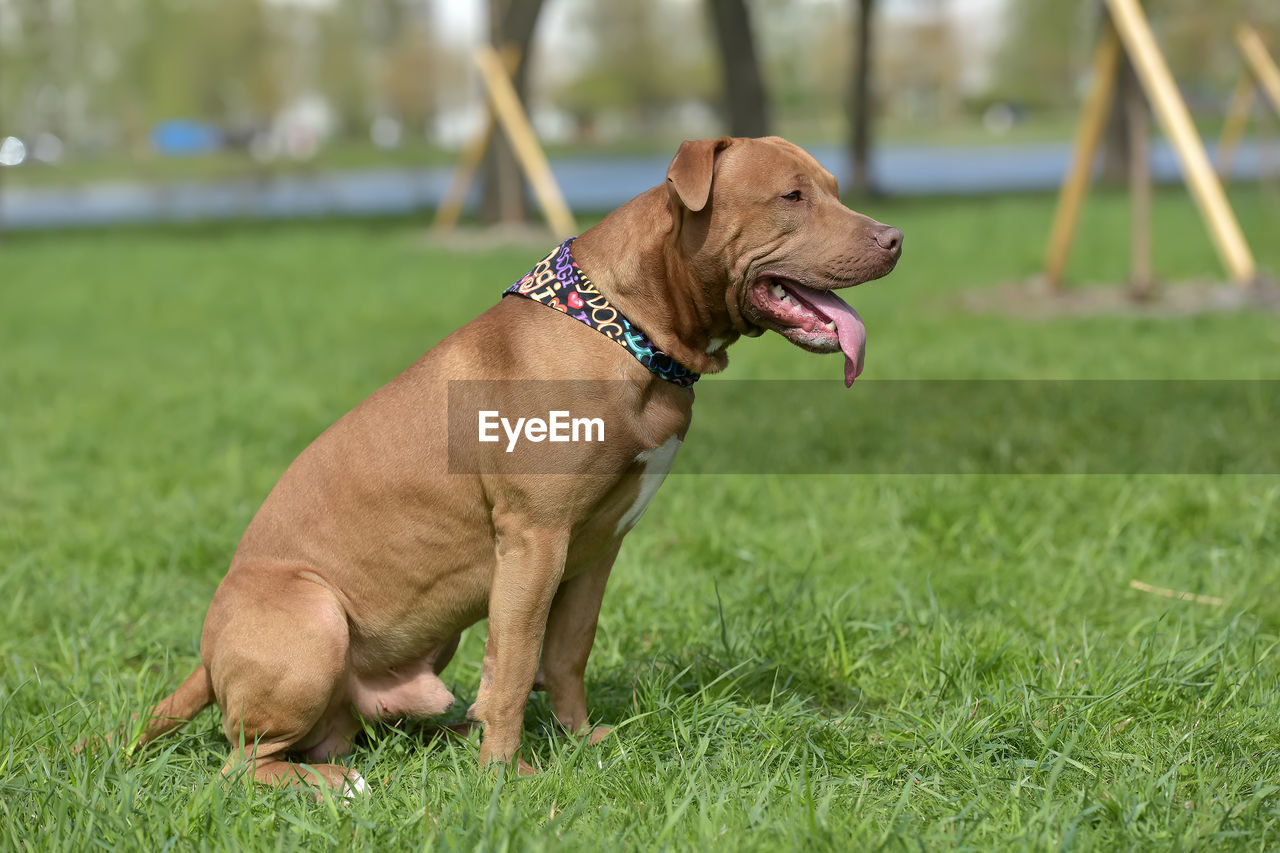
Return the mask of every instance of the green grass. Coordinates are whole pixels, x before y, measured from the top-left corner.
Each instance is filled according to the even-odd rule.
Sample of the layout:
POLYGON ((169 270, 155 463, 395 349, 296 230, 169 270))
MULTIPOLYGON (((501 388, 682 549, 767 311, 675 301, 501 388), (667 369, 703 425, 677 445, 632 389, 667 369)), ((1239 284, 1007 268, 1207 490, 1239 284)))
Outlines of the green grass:
MULTIPOLYGON (((535 696, 526 719, 526 752, 545 772, 523 780, 479 773, 474 743, 427 742, 415 732, 377 725, 351 759, 373 785, 373 796, 342 804, 218 780, 225 749, 215 710, 132 761, 117 748, 77 754, 78 739, 108 730, 173 688, 195 663, 202 614, 246 523, 283 468, 318 432, 439 339, 487 305, 541 253, 520 248, 465 255, 425 246, 417 223, 337 223, 23 235, 0 244, 0 771, 0 846, 23 849, 751 849, 1274 849, 1280 845, 1280 476, 672 476, 624 548, 605 602, 587 684, 593 716, 618 730, 597 748, 552 737, 545 700, 535 696), (1130 590, 1129 579, 1225 598, 1222 608, 1179 602, 1130 590)), ((854 294, 871 333, 867 378, 1280 378, 1280 325, 1273 314, 1026 321, 957 313, 953 295, 1034 272, 1052 208, 1048 198, 885 203, 868 211, 907 232, 906 256, 894 276, 854 294)), ((1157 269, 1169 276, 1217 276, 1215 256, 1183 194, 1157 197, 1157 269)), ((1109 196, 1091 202, 1073 272, 1081 280, 1115 278, 1126 265, 1125 204, 1109 196)), ((773 337, 736 345, 729 377, 840 380, 838 359, 810 356, 773 337)), ((1237 210, 1265 267, 1280 270, 1280 211, 1272 197, 1240 190, 1237 210)), ((469 630, 445 680, 465 702, 475 697, 485 630, 469 630)), ((747 416, 726 436, 748 455, 800 437, 759 433, 747 416)))

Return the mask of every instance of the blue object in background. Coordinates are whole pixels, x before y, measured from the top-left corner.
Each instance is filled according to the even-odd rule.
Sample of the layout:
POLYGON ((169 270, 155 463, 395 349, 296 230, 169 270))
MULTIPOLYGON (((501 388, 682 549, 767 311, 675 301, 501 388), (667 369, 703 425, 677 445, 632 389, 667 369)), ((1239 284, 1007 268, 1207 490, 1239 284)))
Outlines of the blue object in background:
POLYGON ((186 119, 176 119, 161 122, 155 125, 151 133, 152 146, 159 153, 170 156, 185 156, 209 153, 219 150, 223 144, 223 134, 218 128, 198 121, 186 119))

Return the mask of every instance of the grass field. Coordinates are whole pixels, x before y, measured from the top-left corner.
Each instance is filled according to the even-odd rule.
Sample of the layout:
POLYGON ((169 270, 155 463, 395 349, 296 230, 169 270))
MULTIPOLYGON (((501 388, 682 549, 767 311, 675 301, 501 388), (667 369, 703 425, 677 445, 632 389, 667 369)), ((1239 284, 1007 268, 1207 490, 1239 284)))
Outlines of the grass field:
MULTIPOLYGON (((545 772, 516 780, 478 772, 473 743, 429 742, 416 732, 377 725, 353 757, 374 795, 346 804, 218 781, 225 748, 215 710, 132 761, 118 749, 74 753, 79 738, 106 731, 172 689, 195 664, 202 614, 247 521, 287 463, 324 427, 479 310, 542 254, 534 248, 462 254, 424 245, 418 223, 340 223, 29 235, 0 243, 0 847, 24 849, 938 849, 1277 849, 1280 835, 1280 476, 679 476, 681 462, 624 548, 606 598, 587 683, 591 713, 617 733, 595 748, 553 737, 546 701, 535 695, 526 718, 526 752, 545 772), (1225 599, 1222 607, 1172 600, 1128 588, 1130 579, 1225 599)), ((868 210, 908 234, 901 269, 853 298, 871 331, 866 378, 1280 378, 1280 325, 1275 314, 1032 320, 958 314, 953 295, 1034 272, 1052 208, 1047 198, 885 203, 868 210)), ((1168 276, 1217 276, 1217 262, 1184 195, 1157 196, 1157 269, 1168 276)), ((1115 279, 1127 262, 1125 203, 1107 196, 1090 203, 1073 274, 1083 280, 1115 279)), ((736 345, 729 377, 840 380, 838 358, 809 356, 775 337, 736 345)), ((1240 190, 1238 211, 1264 266, 1280 271, 1280 204, 1271 196, 1240 190)), ((445 679, 464 703, 475 697, 484 626, 471 629, 445 679)), ((761 433, 747 415, 725 436, 748 456, 800 437, 761 433)))

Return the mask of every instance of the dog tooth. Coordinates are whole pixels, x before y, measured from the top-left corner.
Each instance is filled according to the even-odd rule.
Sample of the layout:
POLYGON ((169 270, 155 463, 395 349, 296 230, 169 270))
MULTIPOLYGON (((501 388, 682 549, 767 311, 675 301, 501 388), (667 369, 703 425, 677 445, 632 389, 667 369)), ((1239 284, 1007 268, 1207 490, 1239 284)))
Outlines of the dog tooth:
POLYGON ((836 331, 836 325, 834 321, 827 321, 824 325, 827 330, 834 332, 836 331))
POLYGON ((784 293, 780 298, 782 302, 790 304, 791 300, 788 294, 784 293))
POLYGON ((771 293, 776 297, 781 299, 785 299, 785 293, 781 286, 777 284, 771 284, 770 289, 771 293))

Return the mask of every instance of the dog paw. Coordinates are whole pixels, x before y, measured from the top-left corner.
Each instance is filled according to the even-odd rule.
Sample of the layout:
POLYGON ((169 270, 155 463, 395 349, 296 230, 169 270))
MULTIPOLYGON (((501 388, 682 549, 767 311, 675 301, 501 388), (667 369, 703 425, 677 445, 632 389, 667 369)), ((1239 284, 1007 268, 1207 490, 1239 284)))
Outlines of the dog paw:
POLYGON ((360 796, 368 795, 370 791, 369 785, 364 778, 358 771, 352 769, 347 772, 347 778, 342 788, 342 795, 347 799, 355 799, 360 796))

